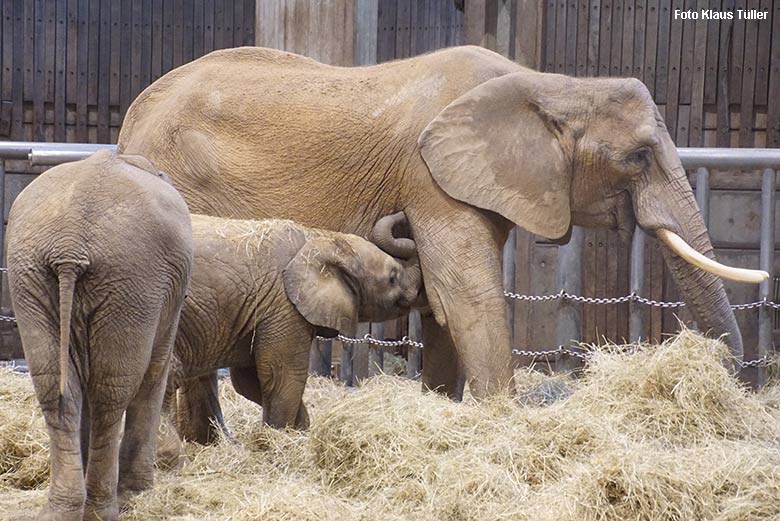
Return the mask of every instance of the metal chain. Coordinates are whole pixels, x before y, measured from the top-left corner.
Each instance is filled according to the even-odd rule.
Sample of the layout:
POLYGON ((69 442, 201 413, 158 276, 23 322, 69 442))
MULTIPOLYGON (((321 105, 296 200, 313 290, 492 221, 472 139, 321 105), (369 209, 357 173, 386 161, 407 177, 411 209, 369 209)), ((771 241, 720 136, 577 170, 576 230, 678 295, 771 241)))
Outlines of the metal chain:
MULTIPOLYGON (((633 292, 626 296, 604 298, 573 295, 561 290, 559 293, 547 295, 523 295, 505 291, 504 293, 505 297, 516 300, 536 302, 543 301, 550 301, 560 299, 599 305, 612 304, 616 304, 628 302, 637 302, 651 306, 665 308, 677 308, 687 306, 683 301, 659 301, 643 297, 633 292)), ((780 309, 780 303, 771 302, 766 298, 762 300, 748 303, 730 305, 732 309, 739 310, 752 309, 765 306, 775 309, 780 309)))

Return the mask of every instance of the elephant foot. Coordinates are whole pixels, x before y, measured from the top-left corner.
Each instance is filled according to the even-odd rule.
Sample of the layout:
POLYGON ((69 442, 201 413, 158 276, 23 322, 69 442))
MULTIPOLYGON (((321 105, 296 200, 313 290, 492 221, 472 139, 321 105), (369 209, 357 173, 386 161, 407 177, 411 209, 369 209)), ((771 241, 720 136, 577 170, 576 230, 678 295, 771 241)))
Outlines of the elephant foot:
POLYGON ((84 512, 83 521, 117 521, 119 514, 118 501, 114 498, 106 505, 99 506, 95 505, 93 506, 87 505, 84 512))
POLYGON ((308 411, 303 403, 301 403, 296 418, 294 426, 295 426, 295 429, 302 430, 308 430, 310 423, 308 411))
POLYGON ((41 509, 36 518, 36 521, 82 521, 84 518, 84 509, 81 508, 74 510, 65 511, 52 508, 51 505, 46 505, 41 509))
POLYGON ((120 509, 125 509, 127 504, 132 497, 148 489, 152 488, 153 482, 153 478, 126 478, 122 479, 121 476, 117 494, 117 502, 120 509))

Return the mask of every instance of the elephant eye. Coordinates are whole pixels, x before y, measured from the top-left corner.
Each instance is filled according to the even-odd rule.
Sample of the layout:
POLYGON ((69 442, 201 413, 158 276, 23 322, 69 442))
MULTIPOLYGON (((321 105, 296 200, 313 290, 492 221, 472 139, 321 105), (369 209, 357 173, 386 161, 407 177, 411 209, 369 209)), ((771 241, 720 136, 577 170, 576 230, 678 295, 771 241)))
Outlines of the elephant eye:
POLYGON ((625 159, 627 162, 638 166, 645 167, 649 166, 651 155, 650 157, 651 151, 647 147, 643 147, 634 151, 627 155, 625 159))

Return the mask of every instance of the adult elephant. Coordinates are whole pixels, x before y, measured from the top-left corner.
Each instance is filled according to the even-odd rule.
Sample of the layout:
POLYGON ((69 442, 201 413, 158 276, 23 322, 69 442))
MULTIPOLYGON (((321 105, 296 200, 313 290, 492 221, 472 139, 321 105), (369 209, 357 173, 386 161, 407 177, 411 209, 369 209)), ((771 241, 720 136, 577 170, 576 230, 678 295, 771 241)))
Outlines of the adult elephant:
MULTIPOLYGON (((636 79, 580 79, 532 71, 483 48, 466 46, 369 67, 345 68, 328 66, 302 56, 269 49, 249 47, 217 51, 174 70, 147 88, 131 105, 119 137, 119 151, 148 156, 167 171, 193 211, 234 218, 287 218, 305 225, 367 236, 378 217, 402 210, 407 214, 417 244, 431 314, 423 318, 425 385, 458 397, 458 363, 462 364, 472 392, 480 398, 507 389, 512 376, 509 333, 502 290, 500 250, 513 224, 552 239, 565 237, 573 225, 616 228, 630 235, 636 221, 649 233, 662 239, 664 256, 701 329, 717 335, 726 333, 734 355, 742 356, 741 336, 720 279, 700 267, 713 260, 712 246, 673 143, 646 88, 636 79), (680 256, 696 257, 697 267, 680 256)), ((748 274, 718 265, 707 269, 734 278, 748 274)))

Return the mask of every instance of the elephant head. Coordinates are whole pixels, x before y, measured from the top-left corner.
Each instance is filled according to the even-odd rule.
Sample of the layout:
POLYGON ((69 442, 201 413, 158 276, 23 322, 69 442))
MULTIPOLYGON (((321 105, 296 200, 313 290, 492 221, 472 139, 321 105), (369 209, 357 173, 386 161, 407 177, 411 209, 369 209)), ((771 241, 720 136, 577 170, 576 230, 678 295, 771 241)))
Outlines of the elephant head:
POLYGON ((648 233, 659 239, 672 274, 701 329, 716 335, 728 334, 727 341, 737 359, 743 353, 740 333, 719 276, 745 282, 759 282, 769 276, 764 272, 731 268, 715 262, 712 245, 675 147, 658 110, 645 86, 637 79, 592 79, 523 71, 492 79, 466 92, 443 109, 419 136, 420 151, 436 183, 451 197, 497 213, 529 231, 553 239, 565 236, 573 225, 614 228, 629 238, 636 222, 648 233))
POLYGON ((352 336, 358 321, 384 321, 403 315, 416 303, 419 297, 422 279, 419 265, 415 256, 415 243, 410 239, 392 237, 393 226, 404 220, 403 213, 379 219, 371 238, 385 249, 355 235, 337 234, 309 239, 290 262, 284 272, 284 283, 288 297, 307 321, 318 327, 352 336))

